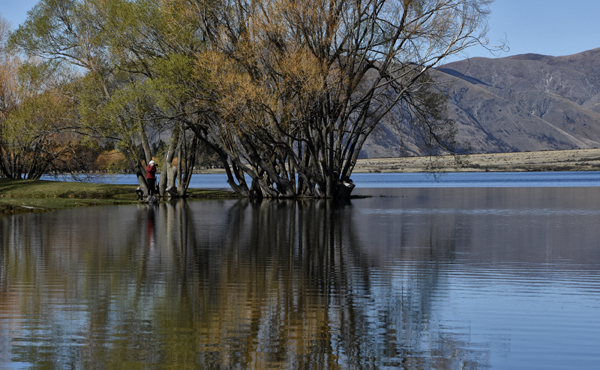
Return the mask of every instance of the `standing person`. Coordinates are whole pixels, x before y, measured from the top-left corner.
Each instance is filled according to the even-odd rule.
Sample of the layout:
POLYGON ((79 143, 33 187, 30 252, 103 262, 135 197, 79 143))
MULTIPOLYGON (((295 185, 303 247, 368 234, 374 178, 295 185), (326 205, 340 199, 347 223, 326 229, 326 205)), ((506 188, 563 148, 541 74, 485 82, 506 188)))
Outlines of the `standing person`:
POLYGON ((149 196, 153 196, 155 192, 156 176, 156 167, 155 163, 152 159, 146 168, 146 179, 148 187, 148 194, 149 196))

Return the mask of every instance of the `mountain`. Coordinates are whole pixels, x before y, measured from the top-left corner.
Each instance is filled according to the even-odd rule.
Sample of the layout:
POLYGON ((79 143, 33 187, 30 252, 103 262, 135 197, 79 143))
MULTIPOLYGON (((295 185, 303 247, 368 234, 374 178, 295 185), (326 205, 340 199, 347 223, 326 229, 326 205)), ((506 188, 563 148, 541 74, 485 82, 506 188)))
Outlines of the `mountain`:
MULTIPOLYGON (((435 79, 443 87, 448 98, 448 116, 457 123, 457 139, 468 142, 473 153, 487 153, 600 148, 600 65, 600 48, 572 55, 556 57, 533 54, 527 54, 495 59, 475 58, 443 65, 433 73, 435 79)), ((360 157, 396 157, 402 154, 402 146, 390 127, 384 125, 378 135, 367 141, 360 157)), ((404 142, 404 154, 420 154, 413 144, 404 142)))

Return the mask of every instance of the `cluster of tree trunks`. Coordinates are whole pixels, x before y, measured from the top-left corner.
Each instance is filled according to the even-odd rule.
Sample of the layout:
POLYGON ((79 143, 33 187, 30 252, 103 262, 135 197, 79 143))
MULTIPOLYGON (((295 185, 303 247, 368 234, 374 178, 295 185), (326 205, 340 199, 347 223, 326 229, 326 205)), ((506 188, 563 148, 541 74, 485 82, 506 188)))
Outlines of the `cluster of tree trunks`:
POLYGON ((101 140, 112 141, 136 169, 141 190, 147 192, 144 167, 152 158, 161 163, 160 195, 185 196, 199 148, 208 148, 219 156, 233 190, 246 197, 294 198, 299 197, 338 198, 350 196, 354 186, 350 178, 363 144, 382 121, 393 123, 401 134, 417 137, 428 154, 455 149, 454 124, 445 118, 445 99, 428 77, 428 71, 449 55, 456 54, 470 46, 483 43, 489 0, 312 0, 299 2, 291 0, 175 0, 167 2, 152 0, 129 1, 125 0, 41 0, 29 14, 27 21, 11 34, 8 45, 26 55, 62 66, 63 76, 53 89, 73 106, 65 109, 63 128, 101 140), (156 142, 167 142, 158 159, 156 142))

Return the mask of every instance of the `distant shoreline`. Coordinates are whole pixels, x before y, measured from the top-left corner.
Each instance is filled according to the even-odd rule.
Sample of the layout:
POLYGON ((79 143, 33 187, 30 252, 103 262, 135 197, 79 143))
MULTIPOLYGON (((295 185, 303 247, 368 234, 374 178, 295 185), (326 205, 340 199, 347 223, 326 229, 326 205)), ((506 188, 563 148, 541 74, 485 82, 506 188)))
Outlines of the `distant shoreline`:
MULTIPOLYGON (((441 172, 523 172, 556 171, 600 171, 600 149, 582 149, 576 150, 480 154, 474 154, 460 157, 462 162, 458 167, 453 156, 433 157, 375 158, 358 160, 354 173, 416 173, 430 171, 433 164, 434 170, 441 172)), ((12 180, 0 178, 0 213, 14 213, 26 211, 46 211, 73 207, 106 204, 132 204, 140 202, 135 200, 135 185, 116 185, 81 183, 75 182, 66 184, 61 182, 26 180, 12 180)), ((231 196, 227 192, 215 194, 208 190, 199 189, 196 197, 214 197, 231 196)), ((225 173, 224 169, 206 169, 194 173, 225 173)))
POLYGON ((480 154, 465 155, 460 157, 461 162, 458 166, 453 156, 431 157, 372 158, 358 160, 353 173, 404 173, 425 172, 432 169, 443 172, 528 172, 551 171, 600 171, 600 149, 579 149, 571 150, 502 153, 480 154))
MULTIPOLYGON (((376 158, 358 159, 353 173, 412 173, 427 172, 433 170, 444 172, 529 172, 552 171, 600 171, 600 149, 579 149, 575 150, 568 150, 525 152, 474 154, 460 156, 461 163, 458 167, 454 156, 425 157, 376 158)), ((225 173, 225 169, 219 168, 198 170, 193 172, 199 174, 220 173, 225 173)))
MULTIPOLYGON (((476 154, 463 155, 459 157, 461 162, 458 166, 453 156, 425 157, 376 158, 358 159, 353 173, 410 173, 429 172, 433 169, 442 172, 529 172, 552 171, 600 171, 600 148, 596 149, 585 149, 546 151, 476 154)), ((224 174, 225 170, 221 168, 205 168, 194 170, 193 174, 224 174)))

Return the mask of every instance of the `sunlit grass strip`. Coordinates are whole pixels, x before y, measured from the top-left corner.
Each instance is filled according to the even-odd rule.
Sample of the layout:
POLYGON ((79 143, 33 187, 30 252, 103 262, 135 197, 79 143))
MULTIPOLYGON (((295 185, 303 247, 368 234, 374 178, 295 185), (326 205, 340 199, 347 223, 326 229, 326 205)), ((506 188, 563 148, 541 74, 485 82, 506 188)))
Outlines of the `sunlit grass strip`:
MULTIPOLYGON (((45 211, 86 206, 105 205, 134 204, 139 202, 135 193, 136 185, 123 185, 52 181, 0 179, 0 213, 11 213, 45 211)), ((227 198, 236 197, 237 195, 226 191, 190 189, 190 196, 196 198, 227 198)))
POLYGON ((0 196, 4 198, 8 197, 13 198, 94 198, 100 199, 113 198, 128 198, 134 200, 137 198, 135 192, 136 185, 121 185, 72 182, 29 180, 0 179, 0 196))

